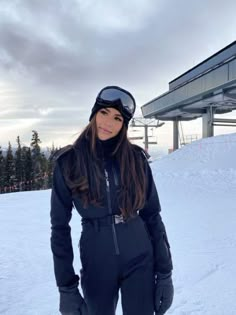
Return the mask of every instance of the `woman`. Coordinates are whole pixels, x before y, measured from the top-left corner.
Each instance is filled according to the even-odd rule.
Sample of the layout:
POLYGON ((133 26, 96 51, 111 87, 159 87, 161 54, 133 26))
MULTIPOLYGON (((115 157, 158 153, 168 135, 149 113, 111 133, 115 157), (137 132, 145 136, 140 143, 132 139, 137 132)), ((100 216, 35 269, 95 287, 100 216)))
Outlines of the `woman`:
POLYGON ((92 109, 88 125, 72 146, 62 150, 56 160, 54 171, 51 201, 51 222, 52 226, 51 245, 54 261, 55 275, 60 294, 60 312, 64 315, 88 314, 93 315, 114 315, 120 289, 123 314, 130 315, 153 315, 154 311, 159 315, 164 314, 171 304, 173 297, 173 286, 171 277, 172 265, 170 250, 164 225, 160 215, 160 204, 150 168, 144 151, 139 147, 130 143, 127 137, 128 124, 133 116, 136 107, 134 97, 127 91, 115 86, 108 86, 101 90, 92 109), (78 288, 79 277, 75 273, 73 266, 73 253, 69 222, 71 218, 73 205, 82 217, 82 231, 80 241, 80 255, 82 267, 81 274, 81 285, 83 290, 84 300, 80 294, 78 288))

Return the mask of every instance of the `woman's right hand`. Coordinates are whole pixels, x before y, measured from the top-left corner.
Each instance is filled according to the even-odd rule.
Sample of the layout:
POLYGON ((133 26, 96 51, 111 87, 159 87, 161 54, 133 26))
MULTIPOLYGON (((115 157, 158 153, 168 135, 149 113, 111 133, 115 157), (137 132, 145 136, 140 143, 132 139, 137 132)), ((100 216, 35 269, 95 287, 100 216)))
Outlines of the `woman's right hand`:
POLYGON ((79 291, 78 287, 78 283, 74 284, 74 285, 66 287, 59 287, 60 297, 60 305, 59 309, 61 314, 64 315, 88 315, 86 303, 85 302, 79 291))

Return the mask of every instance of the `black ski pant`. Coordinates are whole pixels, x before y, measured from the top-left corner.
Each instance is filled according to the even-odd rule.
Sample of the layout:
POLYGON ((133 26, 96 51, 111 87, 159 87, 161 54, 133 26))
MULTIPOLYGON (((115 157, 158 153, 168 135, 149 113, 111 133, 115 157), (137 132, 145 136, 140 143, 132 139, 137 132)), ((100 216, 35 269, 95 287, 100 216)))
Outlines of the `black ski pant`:
POLYGON ((93 221, 84 223, 80 243, 80 252, 82 268, 81 273, 81 284, 84 297, 88 307, 89 315, 115 315, 119 291, 120 290, 123 315, 154 315, 154 283, 153 260, 153 250, 152 245, 143 221, 139 216, 137 216, 124 223, 115 224, 114 226, 100 223, 98 224, 93 221))

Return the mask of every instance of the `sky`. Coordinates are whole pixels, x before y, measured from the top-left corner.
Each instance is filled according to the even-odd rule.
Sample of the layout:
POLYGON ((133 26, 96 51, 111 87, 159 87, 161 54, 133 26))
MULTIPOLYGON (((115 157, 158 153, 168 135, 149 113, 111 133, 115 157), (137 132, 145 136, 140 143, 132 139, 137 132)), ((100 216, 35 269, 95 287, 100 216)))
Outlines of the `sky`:
MULTIPOLYGON (((173 280, 175 291, 173 305, 165 315, 236 315, 235 299, 236 293, 235 279, 236 275, 236 257, 235 253, 236 243, 236 168, 235 164, 236 146, 236 133, 198 140, 150 164, 158 192, 162 209, 161 215, 166 227, 173 260, 173 280)), ((0 194, 0 215, 1 219, 0 242, 1 285, 0 290, 0 315, 58 315, 59 297, 54 276, 52 255, 50 247, 50 190, 0 194)), ((71 224, 71 228, 75 260, 74 265, 75 272, 79 274, 81 267, 78 246, 81 231, 80 218, 74 209, 71 224)), ((119 301, 116 315, 122 315, 121 306, 119 301)))
MULTIPOLYGON (((23 144, 29 145, 33 130, 37 130, 44 147, 53 145, 60 146, 73 142, 87 124, 90 112, 96 97, 101 88, 108 85, 117 85, 129 90, 134 96, 137 102, 136 118, 141 116, 140 106, 167 91, 169 82, 197 64, 226 46, 235 40, 236 21, 235 16, 236 4, 234 0, 217 1, 211 0, 188 1, 184 0, 144 0, 119 1, 109 0, 94 1, 70 0, 64 1, 60 0, 0 0, 0 145, 5 148, 10 140, 13 146, 18 134, 23 144)), ((172 123, 167 123, 155 131, 159 146, 172 147, 172 123)), ((182 127, 185 134, 201 134, 201 119, 190 122, 184 122, 182 127)), ((216 127, 216 134, 235 131, 234 127, 216 127)))

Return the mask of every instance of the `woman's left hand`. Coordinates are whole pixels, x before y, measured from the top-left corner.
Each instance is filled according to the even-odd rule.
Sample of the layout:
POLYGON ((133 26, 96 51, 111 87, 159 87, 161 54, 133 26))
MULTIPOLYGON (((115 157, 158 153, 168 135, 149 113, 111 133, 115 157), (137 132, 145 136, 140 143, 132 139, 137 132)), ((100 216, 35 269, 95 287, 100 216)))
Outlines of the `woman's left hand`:
POLYGON ((163 315, 170 307, 173 301, 174 291, 173 283, 172 280, 171 273, 167 274, 162 274, 158 273, 157 276, 155 290, 155 315, 163 315))

